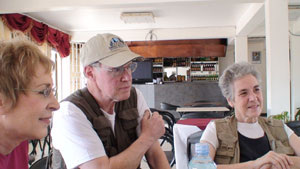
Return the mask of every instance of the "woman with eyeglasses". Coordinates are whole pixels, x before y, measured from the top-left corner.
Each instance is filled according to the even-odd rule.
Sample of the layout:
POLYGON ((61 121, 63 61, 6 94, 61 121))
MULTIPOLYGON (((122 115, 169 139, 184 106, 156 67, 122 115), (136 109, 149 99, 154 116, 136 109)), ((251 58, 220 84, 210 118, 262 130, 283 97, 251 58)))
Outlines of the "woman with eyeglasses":
POLYGON ((48 128, 52 115, 52 111, 59 109, 59 105, 54 95, 56 91, 53 87, 53 83, 52 78, 53 62, 40 51, 37 46, 33 45, 31 42, 20 40, 16 40, 8 42, 0 42, 0 169, 24 169, 28 168, 28 140, 33 139, 40 139, 46 136, 48 132, 48 128))

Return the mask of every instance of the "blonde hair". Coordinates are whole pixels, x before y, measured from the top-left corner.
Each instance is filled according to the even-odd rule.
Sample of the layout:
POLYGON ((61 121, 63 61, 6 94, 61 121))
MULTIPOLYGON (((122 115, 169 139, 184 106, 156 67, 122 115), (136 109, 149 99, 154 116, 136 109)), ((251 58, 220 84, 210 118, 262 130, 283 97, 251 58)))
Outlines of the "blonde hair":
POLYGON ((0 42, 0 92, 3 96, 6 101, 10 102, 10 107, 13 108, 17 103, 20 92, 27 94, 22 90, 17 89, 27 89, 32 79, 39 64, 41 64, 45 69, 45 73, 51 73, 54 67, 54 63, 46 56, 41 52, 37 46, 28 41, 22 40, 14 40, 7 42, 0 42))

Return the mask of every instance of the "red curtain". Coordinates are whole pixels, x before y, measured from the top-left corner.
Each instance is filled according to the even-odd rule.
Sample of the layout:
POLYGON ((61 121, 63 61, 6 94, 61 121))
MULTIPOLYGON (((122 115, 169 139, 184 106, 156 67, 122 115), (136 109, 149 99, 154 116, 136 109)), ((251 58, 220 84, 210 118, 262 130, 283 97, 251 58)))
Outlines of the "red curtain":
POLYGON ((69 35, 61 32, 55 29, 48 27, 48 41, 52 46, 56 48, 59 53, 60 53, 61 57, 65 57, 69 55, 70 53, 70 42, 69 44, 70 39, 69 35))
POLYGON ((7 14, 3 15, 6 20, 6 22, 10 29, 16 29, 21 31, 24 32, 31 26, 32 19, 26 16, 19 14, 7 14))
POLYGON ((31 35, 37 42, 41 44, 42 43, 46 40, 46 36, 48 31, 48 27, 47 25, 33 20, 32 24, 33 24, 31 31, 31 35))
POLYGON ((48 39, 47 37, 48 42, 54 46, 55 47, 59 45, 60 44, 61 36, 61 32, 57 30, 50 27, 48 29, 48 39))
POLYGON ((6 23, 9 28, 13 30, 14 29, 24 32, 30 31, 31 36, 37 43, 41 44, 45 42, 45 40, 47 40, 49 44, 56 48, 59 53, 61 57, 65 57, 69 55, 70 53, 70 36, 67 34, 53 28, 49 27, 45 24, 36 21, 28 17, 21 14, 5 14, 1 16, 3 20, 6 23))

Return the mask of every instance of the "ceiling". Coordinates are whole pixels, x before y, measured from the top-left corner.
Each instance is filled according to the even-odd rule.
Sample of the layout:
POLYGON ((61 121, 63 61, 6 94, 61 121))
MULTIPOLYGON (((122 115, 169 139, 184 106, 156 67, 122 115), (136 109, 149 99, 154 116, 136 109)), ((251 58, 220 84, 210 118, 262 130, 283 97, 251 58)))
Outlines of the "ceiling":
MULTIPOLYGON (((152 37, 158 40, 176 39, 227 38, 236 37, 236 35, 259 36, 264 36, 264 0, 163 0, 84 0, 28 0, 24 1, 14 0, 0 0, 0 13, 22 13, 45 23, 53 27, 72 35, 72 41, 81 42, 85 41, 92 36, 98 33, 110 32, 117 34, 127 40, 149 40, 147 35, 151 29, 156 36, 152 37), (120 18, 121 12, 152 12, 154 15, 155 23, 145 23, 125 24, 120 18)), ((296 21, 300 15, 300 9, 289 9, 289 21, 296 21)), ((300 0, 290 0, 288 5, 300 5, 300 0)))

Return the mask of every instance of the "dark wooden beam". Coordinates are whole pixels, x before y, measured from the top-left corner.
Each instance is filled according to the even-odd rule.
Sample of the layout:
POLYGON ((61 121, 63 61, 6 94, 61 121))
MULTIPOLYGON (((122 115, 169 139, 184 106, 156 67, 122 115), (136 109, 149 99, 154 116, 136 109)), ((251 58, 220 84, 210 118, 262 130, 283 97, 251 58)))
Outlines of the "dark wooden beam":
POLYGON ((209 39, 201 40, 179 40, 157 41, 135 41, 127 42, 128 46, 132 51, 141 55, 148 58, 163 57, 224 57, 226 53, 226 44, 224 44, 224 39, 209 39))

